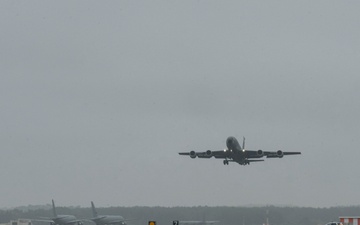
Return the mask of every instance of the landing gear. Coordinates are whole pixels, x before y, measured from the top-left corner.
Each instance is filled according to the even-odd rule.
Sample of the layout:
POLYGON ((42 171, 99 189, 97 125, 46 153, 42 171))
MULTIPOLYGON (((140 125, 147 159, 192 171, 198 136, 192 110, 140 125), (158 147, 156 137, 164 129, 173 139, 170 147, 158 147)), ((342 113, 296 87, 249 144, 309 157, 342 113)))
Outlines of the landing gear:
POLYGON ((224 165, 229 165, 229 162, 226 158, 223 162, 224 165))

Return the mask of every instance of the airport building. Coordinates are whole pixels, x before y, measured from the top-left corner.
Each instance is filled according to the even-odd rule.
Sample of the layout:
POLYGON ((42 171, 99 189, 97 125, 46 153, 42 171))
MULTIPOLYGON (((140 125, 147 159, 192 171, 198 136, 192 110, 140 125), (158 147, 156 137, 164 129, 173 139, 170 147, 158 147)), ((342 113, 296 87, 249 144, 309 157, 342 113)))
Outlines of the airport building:
POLYGON ((16 220, 11 220, 10 222, 6 223, 0 223, 0 225, 32 225, 32 224, 31 220, 27 219, 20 219, 16 220))
POLYGON ((347 217, 343 216, 345 217, 339 217, 339 221, 344 225, 360 225, 360 216, 351 216, 347 217))

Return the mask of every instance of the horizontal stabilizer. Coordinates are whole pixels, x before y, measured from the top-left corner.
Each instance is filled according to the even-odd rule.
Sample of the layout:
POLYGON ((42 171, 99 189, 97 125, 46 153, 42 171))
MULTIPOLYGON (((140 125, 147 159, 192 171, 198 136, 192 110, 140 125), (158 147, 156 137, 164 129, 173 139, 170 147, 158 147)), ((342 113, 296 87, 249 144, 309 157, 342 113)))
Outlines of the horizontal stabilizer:
POLYGON ((265 160, 247 160, 247 162, 260 162, 265 160))

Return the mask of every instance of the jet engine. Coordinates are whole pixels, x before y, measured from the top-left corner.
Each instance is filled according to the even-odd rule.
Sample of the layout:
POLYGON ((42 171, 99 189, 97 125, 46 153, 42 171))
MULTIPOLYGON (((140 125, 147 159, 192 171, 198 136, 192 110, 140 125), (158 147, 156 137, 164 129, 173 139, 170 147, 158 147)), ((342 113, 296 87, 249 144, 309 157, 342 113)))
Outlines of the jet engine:
POLYGON ((258 151, 257 149, 257 156, 261 157, 265 155, 264 154, 263 150, 259 149, 258 151))
POLYGON ((191 158, 196 158, 196 154, 195 151, 190 151, 190 154, 189 154, 191 158))
POLYGON ((278 158, 282 158, 284 155, 282 151, 280 150, 279 149, 276 153, 278 158))
POLYGON ((209 157, 213 156, 212 155, 212 151, 211 150, 207 150, 206 152, 206 156, 209 157))

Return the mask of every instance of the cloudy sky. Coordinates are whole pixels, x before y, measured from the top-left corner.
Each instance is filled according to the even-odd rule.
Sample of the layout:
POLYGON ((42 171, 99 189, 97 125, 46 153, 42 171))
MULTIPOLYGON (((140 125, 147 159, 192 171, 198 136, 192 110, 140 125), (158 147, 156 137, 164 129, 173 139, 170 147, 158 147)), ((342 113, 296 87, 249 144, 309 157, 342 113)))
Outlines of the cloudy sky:
POLYGON ((53 198, 59 206, 79 205, 89 207, 92 200, 98 206, 215 206, 280 205, 320 207, 358 205, 360 157, 360 91, 360 3, 355 1, 196 1, 1 1, 0 6, 0 207, 10 207, 33 204, 49 204, 53 198), (246 148, 251 149, 301 151, 302 156, 290 156, 244 166, 233 164, 224 167, 222 160, 192 159, 176 154, 181 151, 224 149, 227 136, 246 137, 246 148))

